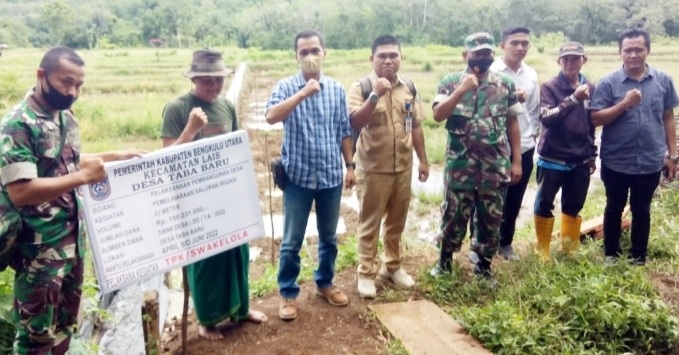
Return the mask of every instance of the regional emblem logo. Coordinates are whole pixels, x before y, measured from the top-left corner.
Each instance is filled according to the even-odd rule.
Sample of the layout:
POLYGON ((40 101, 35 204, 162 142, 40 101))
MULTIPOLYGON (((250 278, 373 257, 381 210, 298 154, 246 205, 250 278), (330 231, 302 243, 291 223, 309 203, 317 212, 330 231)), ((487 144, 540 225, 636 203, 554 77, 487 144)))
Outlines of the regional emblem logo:
POLYGON ((104 200, 110 196, 111 191, 109 181, 107 176, 105 179, 99 182, 89 185, 90 196, 96 201, 100 201, 104 200))

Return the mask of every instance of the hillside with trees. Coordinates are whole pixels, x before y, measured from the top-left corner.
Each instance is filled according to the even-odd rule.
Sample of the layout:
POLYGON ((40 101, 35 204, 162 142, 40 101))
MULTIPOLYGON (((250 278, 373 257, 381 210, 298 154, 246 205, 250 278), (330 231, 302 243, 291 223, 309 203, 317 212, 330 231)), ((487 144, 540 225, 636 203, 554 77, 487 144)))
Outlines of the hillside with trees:
POLYGON ((458 0, 367 0, 346 2, 331 0, 6 0, 0 1, 0 43, 6 43, 12 47, 47 47, 61 43, 76 48, 102 48, 155 46, 184 47, 238 45, 243 48, 286 49, 291 47, 290 39, 299 30, 305 28, 321 29, 326 35, 328 47, 346 49, 366 47, 376 34, 389 33, 397 35, 405 44, 422 45, 428 44, 461 45, 463 37, 468 33, 483 30, 498 34, 503 27, 511 25, 526 25, 538 35, 561 32, 567 38, 589 44, 607 44, 615 41, 617 32, 627 27, 643 26, 657 36, 679 37, 679 0, 600 0, 596 1, 574 0, 569 1, 535 0, 478 0, 473 2, 458 0))

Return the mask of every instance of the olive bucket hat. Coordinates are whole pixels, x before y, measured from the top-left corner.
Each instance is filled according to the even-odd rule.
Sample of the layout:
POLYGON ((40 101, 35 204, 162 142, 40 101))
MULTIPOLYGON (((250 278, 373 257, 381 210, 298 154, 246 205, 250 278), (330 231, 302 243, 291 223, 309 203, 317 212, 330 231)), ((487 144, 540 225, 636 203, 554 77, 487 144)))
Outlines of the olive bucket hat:
POLYGON ((229 68, 226 68, 223 61, 222 54, 219 52, 208 49, 201 49, 194 52, 190 70, 186 72, 183 72, 183 75, 191 79, 200 76, 226 77, 233 71, 229 68))

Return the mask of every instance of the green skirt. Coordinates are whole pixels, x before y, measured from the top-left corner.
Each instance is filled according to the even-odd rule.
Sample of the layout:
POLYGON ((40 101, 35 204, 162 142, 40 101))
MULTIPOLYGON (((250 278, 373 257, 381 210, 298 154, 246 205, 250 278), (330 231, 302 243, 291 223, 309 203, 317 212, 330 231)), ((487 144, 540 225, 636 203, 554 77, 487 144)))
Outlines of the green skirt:
POLYGON ((229 318, 233 321, 241 321, 247 317, 249 310, 249 291, 248 282, 249 260, 249 246, 245 244, 187 266, 188 282, 198 320, 203 326, 212 326, 229 318))

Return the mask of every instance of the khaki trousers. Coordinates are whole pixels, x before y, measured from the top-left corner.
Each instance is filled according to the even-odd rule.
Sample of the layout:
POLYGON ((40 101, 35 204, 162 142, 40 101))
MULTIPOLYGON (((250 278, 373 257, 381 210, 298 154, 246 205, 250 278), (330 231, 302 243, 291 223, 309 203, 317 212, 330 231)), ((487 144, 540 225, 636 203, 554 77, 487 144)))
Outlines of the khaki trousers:
POLYGON ((381 225, 384 217, 382 230, 384 251, 382 261, 386 266, 388 272, 392 273, 400 267, 400 245, 401 235, 404 229, 411 196, 411 182, 412 170, 395 173, 374 173, 362 171, 356 171, 357 182, 356 189, 360 208, 357 232, 359 264, 358 269, 359 278, 366 279, 375 279, 378 271, 378 265, 376 258, 381 225))

